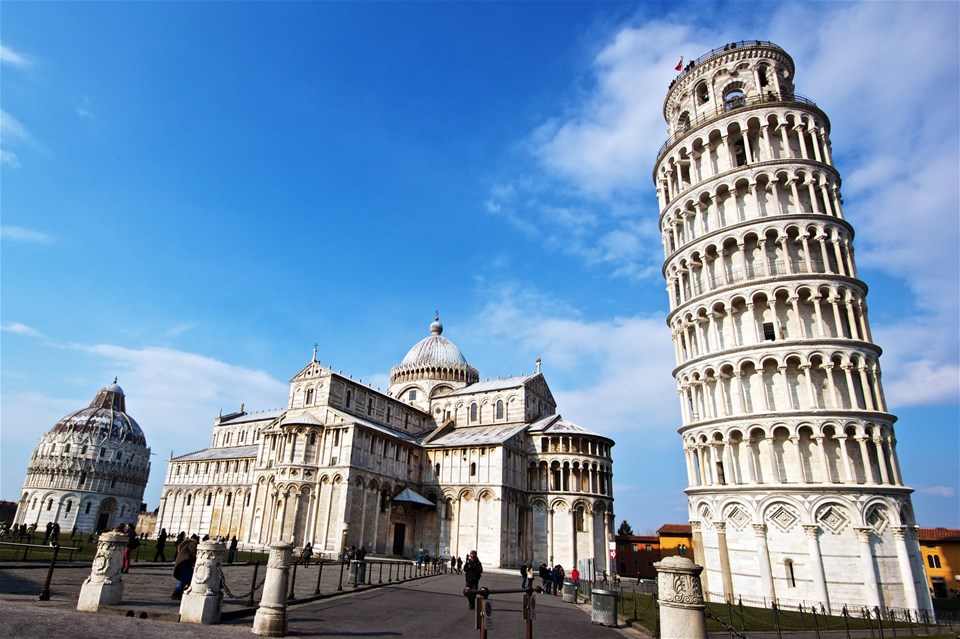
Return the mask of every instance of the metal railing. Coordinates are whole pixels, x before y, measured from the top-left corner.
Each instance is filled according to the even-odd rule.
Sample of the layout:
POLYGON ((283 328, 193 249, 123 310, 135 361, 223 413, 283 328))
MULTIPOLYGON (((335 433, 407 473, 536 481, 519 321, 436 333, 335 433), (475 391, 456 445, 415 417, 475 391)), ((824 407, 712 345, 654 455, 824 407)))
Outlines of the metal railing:
POLYGON ((690 130, 729 114, 736 109, 759 104, 782 103, 797 103, 818 108, 815 102, 801 95, 793 93, 778 94, 769 90, 766 94, 746 97, 738 97, 734 99, 725 101, 722 107, 715 108, 705 113, 701 113, 697 118, 687 123, 674 134, 667 139, 659 149, 656 162, 659 162, 666 150, 674 143, 688 134, 690 130))

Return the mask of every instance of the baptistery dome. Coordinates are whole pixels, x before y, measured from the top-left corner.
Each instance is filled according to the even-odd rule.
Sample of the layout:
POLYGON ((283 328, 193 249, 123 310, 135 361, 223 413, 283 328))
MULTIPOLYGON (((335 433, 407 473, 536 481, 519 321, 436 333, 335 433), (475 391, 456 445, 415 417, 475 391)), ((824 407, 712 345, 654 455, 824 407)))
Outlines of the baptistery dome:
POLYGON ((122 388, 115 381, 99 391, 87 407, 74 412, 61 419, 43 436, 30 461, 15 520, 16 524, 37 524, 40 529, 55 522, 65 531, 94 532, 114 527, 117 523, 133 523, 137 520, 150 468, 150 452, 140 425, 126 412, 125 395, 122 388))

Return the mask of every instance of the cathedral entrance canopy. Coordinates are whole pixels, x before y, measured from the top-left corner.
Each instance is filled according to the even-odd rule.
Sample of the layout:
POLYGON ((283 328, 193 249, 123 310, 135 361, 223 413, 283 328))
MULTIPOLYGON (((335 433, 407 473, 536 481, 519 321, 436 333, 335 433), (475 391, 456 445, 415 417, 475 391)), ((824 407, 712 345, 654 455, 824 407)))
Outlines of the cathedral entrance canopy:
POLYGON ((409 503, 415 506, 422 506, 434 508, 437 506, 436 505, 415 491, 409 488, 406 488, 397 495, 392 500, 394 503, 401 502, 409 503))

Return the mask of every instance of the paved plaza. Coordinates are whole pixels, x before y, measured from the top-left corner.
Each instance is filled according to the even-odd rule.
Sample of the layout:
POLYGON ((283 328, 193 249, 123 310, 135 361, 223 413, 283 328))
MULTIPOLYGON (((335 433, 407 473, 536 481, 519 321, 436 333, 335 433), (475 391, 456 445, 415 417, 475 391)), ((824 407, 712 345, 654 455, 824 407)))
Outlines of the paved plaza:
MULTIPOLYGON (((135 636, 139 639, 182 637, 235 637, 249 635, 253 618, 243 600, 225 598, 223 610, 228 619, 219 625, 202 627, 176 623, 179 602, 168 598, 175 584, 169 565, 140 563, 125 575, 124 603, 102 613, 80 613, 75 609, 81 583, 89 573, 89 564, 78 563, 57 567, 48 603, 36 600, 47 571, 37 567, 11 566, 0 568, 0 636, 46 639, 52 636, 86 637, 135 636)), ((321 598, 291 605, 288 610, 289 636, 326 638, 385 637, 411 638, 480 636, 462 593, 464 582, 460 575, 441 575, 390 584, 386 570, 380 586, 378 568, 372 574, 373 587, 354 589, 344 581, 344 590, 338 592, 339 566, 327 563, 321 578, 321 598)), ((645 636, 633 629, 616 629, 590 624, 589 607, 563 603, 558 597, 538 595, 534 637, 576 637, 580 639, 608 639, 645 636)), ((493 595, 494 623, 488 637, 524 637, 520 594, 493 595)), ((249 591, 253 566, 236 565, 225 568, 228 587, 237 595, 249 591)), ((319 568, 315 565, 298 569, 296 592, 298 597, 314 596, 319 568)), ((492 589, 518 588, 518 579, 511 574, 487 572, 481 584, 492 589)))

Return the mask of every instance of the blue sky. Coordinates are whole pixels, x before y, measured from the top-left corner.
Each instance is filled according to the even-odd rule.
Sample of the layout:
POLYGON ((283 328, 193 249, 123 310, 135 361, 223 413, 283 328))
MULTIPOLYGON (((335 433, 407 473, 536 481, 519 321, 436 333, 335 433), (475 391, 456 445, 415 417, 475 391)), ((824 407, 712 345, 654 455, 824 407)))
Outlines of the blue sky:
POLYGON ((0 302, 0 498, 16 501, 29 457, 40 436, 117 376, 156 456, 145 500, 156 508, 168 456, 206 447, 219 410, 266 410, 285 406, 288 380, 309 360, 315 341, 321 361, 380 387, 439 310, 448 336, 485 378, 532 372, 538 356, 565 418, 614 438, 616 514, 642 532, 686 519, 685 479, 667 312, 652 165, 667 132, 660 107, 678 57, 693 58, 729 41, 757 38, 781 44, 796 60, 798 92, 814 100, 831 117, 834 159, 844 179, 845 214, 856 228, 856 260, 866 283, 874 339, 883 349, 883 384, 897 423, 899 456, 921 525, 960 527, 959 211, 960 15, 958 3, 450 3, 3 3, 0 162, 0 302))

